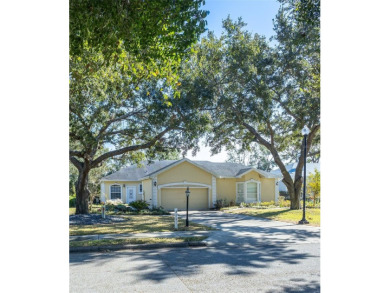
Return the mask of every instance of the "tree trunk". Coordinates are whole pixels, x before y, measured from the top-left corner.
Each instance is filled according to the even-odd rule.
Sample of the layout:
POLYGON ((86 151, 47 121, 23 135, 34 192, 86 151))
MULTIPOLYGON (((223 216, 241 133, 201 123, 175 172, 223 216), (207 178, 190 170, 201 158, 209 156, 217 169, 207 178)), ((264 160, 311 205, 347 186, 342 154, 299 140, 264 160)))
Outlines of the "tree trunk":
POLYGON ((76 183, 76 214, 87 214, 89 213, 88 204, 89 200, 90 192, 88 188, 88 176, 90 169, 83 168, 82 170, 79 170, 79 174, 78 179, 76 183))
POLYGON ((302 179, 298 179, 298 180, 291 184, 292 183, 288 184, 283 178, 283 183, 285 183, 289 193, 291 203, 290 208, 292 210, 297 210, 301 208, 300 203, 300 194, 302 186, 302 179))

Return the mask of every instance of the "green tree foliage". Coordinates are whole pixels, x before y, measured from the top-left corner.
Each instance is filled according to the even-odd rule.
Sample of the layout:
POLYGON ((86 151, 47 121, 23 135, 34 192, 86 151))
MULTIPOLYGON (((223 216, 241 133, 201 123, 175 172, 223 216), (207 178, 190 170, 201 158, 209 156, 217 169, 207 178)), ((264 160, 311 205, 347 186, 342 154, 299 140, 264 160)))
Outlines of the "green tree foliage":
MULTIPOLYGON (((70 83, 70 137, 71 141, 70 160, 79 171, 79 175, 76 188, 76 214, 78 210, 78 205, 81 198, 87 201, 89 196, 88 183, 90 169, 101 167, 105 160, 116 157, 123 161, 139 162, 147 158, 152 159, 161 157, 163 153, 180 149, 185 150, 194 146, 198 136, 203 132, 202 127, 208 123, 207 117, 195 108, 188 108, 185 99, 175 98, 174 94, 169 86, 159 78, 142 80, 138 79, 129 72, 122 74, 121 63, 113 63, 99 66, 93 74, 74 74, 70 83), (103 152, 104 147, 111 150, 103 152), (85 194, 82 198, 78 194, 85 194)), ((98 55, 88 55, 80 60, 72 60, 72 67, 84 70, 86 64, 96 64, 102 56, 98 55)))
POLYGON ((295 19, 300 23, 305 26, 320 27, 320 0, 279 0, 280 3, 288 5, 294 7, 295 19))
POLYGON ((301 130, 305 124, 310 130, 307 142, 309 155, 312 145, 319 147, 320 113, 320 89, 319 28, 313 26, 304 28, 297 19, 295 7, 288 4, 281 7, 275 20, 276 46, 271 48, 265 38, 256 34, 252 36, 249 32, 244 30, 245 24, 240 18, 236 23, 229 18, 223 21, 224 33, 217 39, 211 32, 196 48, 197 53, 187 67, 193 73, 181 82, 187 90, 186 95, 205 100, 213 121, 213 129, 208 135, 208 142, 214 153, 219 152, 223 146, 230 150, 239 144, 243 150, 248 150, 253 142, 266 148, 272 155, 273 159, 282 172, 283 180, 289 191, 292 209, 300 209, 299 196, 302 186, 303 150, 303 141, 301 130), (296 156, 298 163, 294 179, 285 167, 285 160, 296 156))
POLYGON ((75 56, 82 55, 85 43, 96 50, 102 52, 104 56, 109 58, 114 54, 120 54, 122 44, 125 51, 136 57, 139 62, 152 63, 157 61, 168 62, 177 61, 191 46, 197 40, 199 35, 204 32, 206 23, 205 19, 207 12, 200 9, 200 5, 205 4, 205 0, 182 0, 178 1, 166 0, 156 0, 152 1, 136 0, 70 0, 69 4, 70 26, 70 55, 75 56))
POLYGON ((90 193, 88 186, 92 170, 103 166, 104 162, 114 157, 121 161, 139 162, 147 158, 152 159, 159 158, 168 152, 176 152, 179 148, 185 150, 194 146, 203 127, 207 122, 207 117, 195 109, 188 108, 185 100, 180 99, 180 84, 177 80, 178 65, 190 50, 192 44, 204 30, 206 12, 199 10, 202 1, 136 1, 114 1, 70 0, 70 90, 69 115, 70 161, 78 171, 76 186, 76 213, 88 213, 88 200, 90 193))
POLYGON ((235 148, 228 151, 228 157, 227 162, 231 162, 238 163, 250 166, 269 172, 273 169, 276 165, 269 150, 263 146, 256 143, 251 143, 248 149, 239 148, 235 148))
POLYGON ((321 181, 320 176, 320 172, 316 169, 313 171, 315 172, 310 174, 308 180, 307 184, 308 188, 308 192, 312 197, 315 204, 320 197, 321 192, 320 181, 321 181))

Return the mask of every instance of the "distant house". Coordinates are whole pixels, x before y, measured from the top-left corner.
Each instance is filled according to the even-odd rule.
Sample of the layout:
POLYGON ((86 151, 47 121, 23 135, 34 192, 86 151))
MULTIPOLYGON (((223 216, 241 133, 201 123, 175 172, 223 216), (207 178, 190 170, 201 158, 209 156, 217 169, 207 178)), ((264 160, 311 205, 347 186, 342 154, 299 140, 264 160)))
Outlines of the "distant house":
MULTIPOLYGON (((320 170, 320 163, 307 163, 306 166, 306 179, 308 179, 308 177, 312 172, 313 174, 315 169, 317 169, 319 172, 320 170)), ((287 165, 286 164, 286 168, 294 179, 297 163, 292 163, 287 165)), ((288 192, 286 185, 281 181, 283 179, 281 178, 280 177, 279 187, 279 191, 283 193, 286 192, 288 192)), ((271 173, 278 175, 282 177, 280 169, 274 169, 276 170, 272 170, 271 173)), ((302 177, 303 175, 303 168, 302 170, 302 177)))
POLYGON ((168 210, 176 208, 180 210, 186 209, 186 199, 185 192, 186 188, 190 187, 189 210, 196 210, 213 208, 218 199, 247 203, 265 201, 277 201, 279 194, 277 183, 281 176, 236 163, 220 163, 205 161, 194 161, 187 159, 171 160, 157 161, 151 164, 140 167, 133 165, 122 169, 101 179, 101 199, 104 203, 108 199, 120 199, 126 203, 138 200, 144 200, 154 207, 161 206, 168 210))

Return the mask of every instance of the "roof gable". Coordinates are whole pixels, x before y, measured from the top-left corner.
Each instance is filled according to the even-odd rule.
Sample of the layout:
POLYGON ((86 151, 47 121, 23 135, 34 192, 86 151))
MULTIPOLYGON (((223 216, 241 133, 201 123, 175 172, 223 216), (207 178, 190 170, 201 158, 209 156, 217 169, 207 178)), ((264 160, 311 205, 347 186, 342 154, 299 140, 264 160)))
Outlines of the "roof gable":
POLYGON ((213 175, 218 177, 218 175, 204 167, 186 158, 181 159, 169 165, 154 172, 149 174, 148 176, 154 176, 166 171, 176 166, 185 162, 187 162, 213 175))

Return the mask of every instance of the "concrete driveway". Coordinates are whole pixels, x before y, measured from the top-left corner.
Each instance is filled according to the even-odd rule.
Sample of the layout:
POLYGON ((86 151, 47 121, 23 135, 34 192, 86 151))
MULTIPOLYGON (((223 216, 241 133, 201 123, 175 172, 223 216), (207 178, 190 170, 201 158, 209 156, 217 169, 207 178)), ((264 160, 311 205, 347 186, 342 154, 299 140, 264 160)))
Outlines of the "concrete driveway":
MULTIPOLYGON (((265 246, 270 245, 270 246, 287 245, 307 243, 320 243, 320 228, 306 225, 300 225, 241 215, 224 213, 216 211, 189 211, 189 220, 198 223, 216 228, 218 231, 213 232, 211 236, 206 240, 209 246, 251 247, 265 246)), ((185 218, 185 212, 178 212, 180 217, 185 218)))
POLYGON ((256 218, 226 214, 215 212, 190 212, 190 220, 216 227, 221 230, 213 232, 208 241, 210 246, 199 248, 176 248, 140 251, 129 250, 106 253, 82 253, 70 254, 70 292, 267 292, 320 292, 320 253, 319 240, 320 228, 302 226, 256 218))

